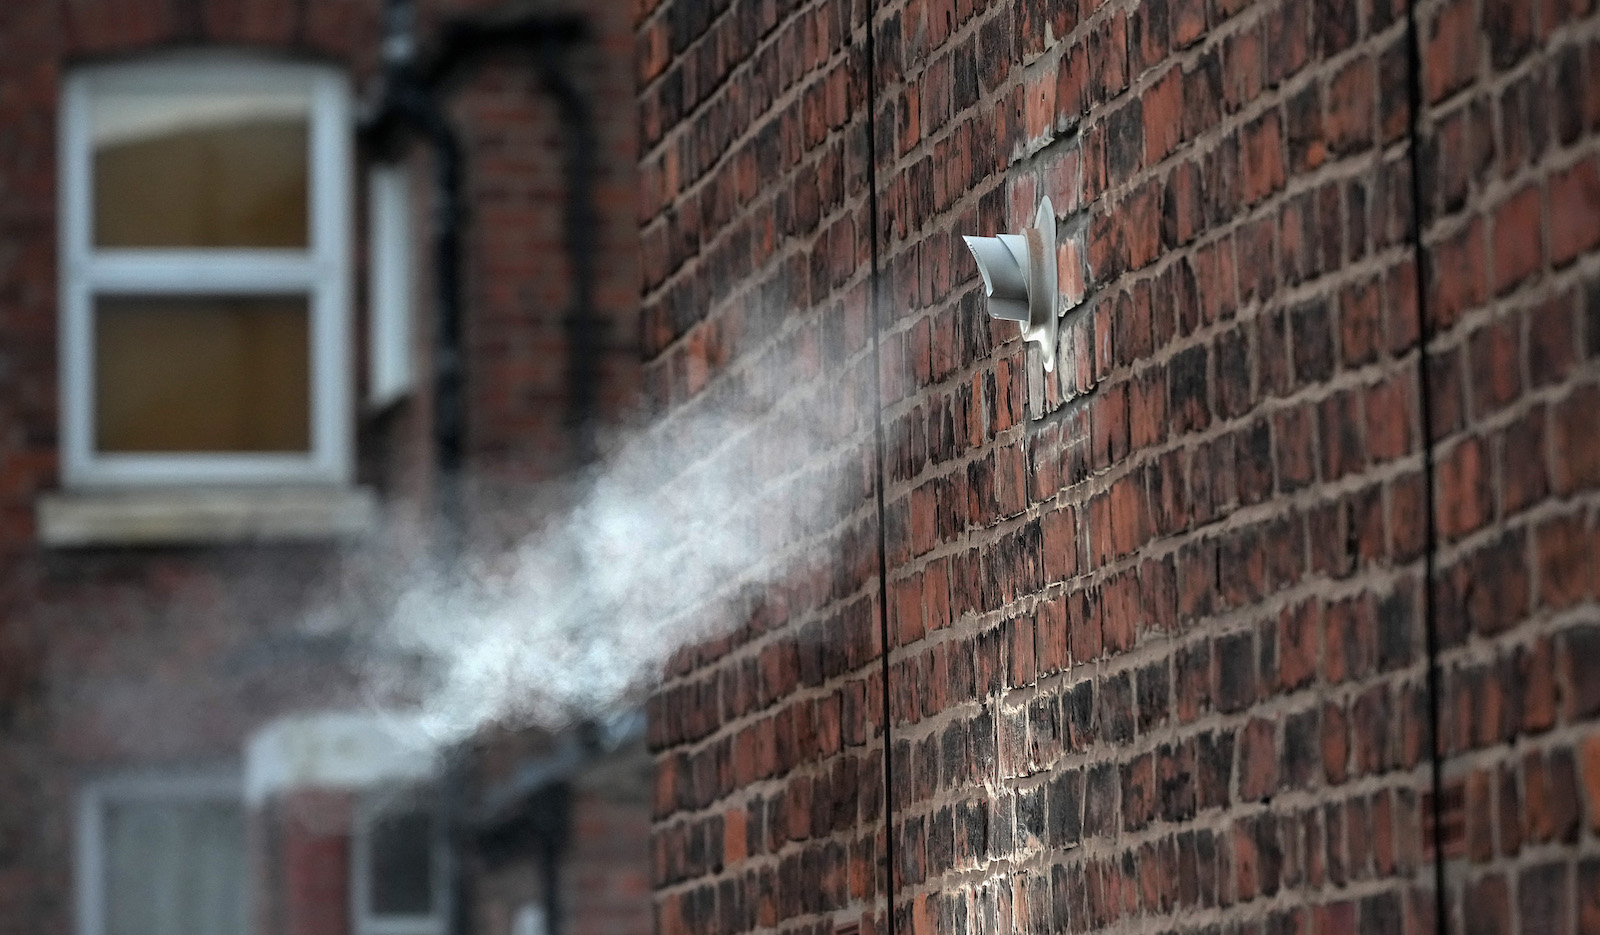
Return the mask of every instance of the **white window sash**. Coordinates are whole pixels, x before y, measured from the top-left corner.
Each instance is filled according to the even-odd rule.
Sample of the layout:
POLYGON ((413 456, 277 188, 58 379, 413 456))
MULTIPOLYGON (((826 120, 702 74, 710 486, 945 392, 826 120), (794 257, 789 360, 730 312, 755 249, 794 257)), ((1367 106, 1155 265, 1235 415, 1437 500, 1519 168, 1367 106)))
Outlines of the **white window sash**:
POLYGON ((407 394, 413 387, 413 253, 410 180, 405 163, 372 166, 368 182, 370 222, 368 232, 369 254, 369 378, 368 403, 375 408, 386 406, 407 394))
POLYGON ((196 484, 324 483, 345 485, 351 481, 352 394, 349 358, 352 120, 347 82, 330 68, 300 64, 291 65, 207 54, 187 54, 148 62, 88 67, 68 77, 64 91, 59 144, 62 177, 60 210, 62 327, 59 347, 62 411, 62 469, 65 485, 79 487, 196 484), (91 240, 93 214, 89 106, 96 85, 112 81, 120 88, 169 89, 200 84, 208 88, 302 91, 310 93, 310 241, 307 249, 94 249, 91 240), (307 296, 310 314, 311 388, 311 447, 306 454, 209 453, 199 454, 107 454, 93 451, 92 315, 95 296, 109 294, 290 294, 307 296))
POLYGON ((197 802, 212 801, 243 804, 243 786, 240 774, 231 770, 215 770, 181 775, 136 774, 91 782, 81 790, 78 803, 76 860, 74 864, 77 935, 106 935, 106 870, 105 811, 112 802, 197 802))

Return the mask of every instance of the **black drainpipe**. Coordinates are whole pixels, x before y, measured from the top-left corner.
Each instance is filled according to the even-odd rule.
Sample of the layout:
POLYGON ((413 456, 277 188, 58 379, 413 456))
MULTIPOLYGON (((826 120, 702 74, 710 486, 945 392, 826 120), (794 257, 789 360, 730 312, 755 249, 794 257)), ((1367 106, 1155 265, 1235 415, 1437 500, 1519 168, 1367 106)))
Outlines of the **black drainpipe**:
POLYGON ((566 69, 562 49, 548 38, 539 44, 538 67, 545 87, 557 101, 565 134, 566 199, 564 208, 565 236, 571 263, 573 290, 571 306, 563 320, 568 349, 568 405, 565 424, 569 437, 571 459, 578 467, 591 463, 597 455, 594 430, 600 372, 602 325, 593 314, 593 300, 598 227, 593 194, 593 172, 599 150, 591 108, 566 69))
POLYGON ((413 36, 415 15, 411 0, 385 0, 384 74, 377 105, 362 127, 363 143, 379 158, 397 159, 407 135, 417 134, 432 148, 434 159, 434 266, 436 309, 434 333, 433 441, 440 526, 439 551, 446 559, 459 553, 465 524, 462 479, 465 457, 465 378, 461 281, 461 230, 466 214, 462 191, 462 155, 459 140, 442 106, 442 91, 467 63, 498 49, 531 52, 542 83, 558 104, 565 136, 565 181, 564 232, 573 278, 572 300, 563 322, 568 344, 568 405, 565 423, 573 466, 581 466, 593 461, 602 326, 594 317, 596 221, 592 171, 599 152, 591 108, 567 70, 565 51, 587 37, 584 21, 574 16, 455 21, 444 24, 432 56, 419 61, 413 36))
POLYGON ((884 830, 883 885, 885 900, 884 930, 890 935, 897 931, 895 902, 896 836, 894 821, 896 764, 893 759, 893 710, 891 692, 891 635, 888 607, 886 484, 886 435, 881 377, 881 340, 885 320, 881 308, 883 298, 877 167, 878 124, 876 111, 879 105, 875 25, 877 2, 869 0, 865 3, 865 30, 863 40, 867 148, 866 187, 869 235, 869 325, 873 334, 871 347, 873 408, 874 502, 877 526, 877 588, 880 641, 881 716, 883 725, 882 816, 884 830))
POLYGON ((439 527, 435 546, 442 560, 459 553, 464 522, 461 477, 465 448, 464 436, 465 414, 461 297, 461 228, 464 220, 460 143, 436 95, 419 73, 413 34, 415 12, 409 0, 387 0, 385 7, 384 67, 377 104, 361 126, 362 147, 382 162, 400 159, 408 135, 419 135, 433 151, 432 255, 435 301, 433 338, 432 439, 439 527))
POLYGON ((574 16, 526 17, 460 20, 444 24, 434 56, 420 71, 420 80, 429 93, 435 93, 467 64, 497 50, 531 53, 535 69, 546 91, 556 100, 564 133, 564 235, 572 276, 572 296, 563 324, 567 343, 567 408, 564 426, 568 435, 569 461, 573 467, 583 467, 595 459, 594 426, 600 374, 599 359, 603 325, 594 316, 596 227, 593 169, 599 154, 591 108, 568 69, 567 52, 588 36, 584 20, 574 16))
MULTIPOLYGON (((567 70, 565 50, 586 38, 585 23, 578 17, 523 17, 501 21, 465 20, 445 24, 431 59, 420 63, 415 51, 413 0, 386 0, 382 82, 376 107, 360 128, 364 147, 378 159, 398 159, 408 134, 422 137, 434 155, 433 254, 436 305, 433 359, 433 441, 437 490, 436 554, 444 561, 459 555, 464 543, 465 383, 461 281, 461 230, 464 219, 461 145, 440 101, 442 88, 464 64, 496 49, 531 51, 542 83, 558 104, 566 137, 564 234, 573 276, 572 301, 563 323, 568 343, 568 408, 565 423, 573 466, 580 467, 593 461, 602 326, 593 314, 597 217, 591 172, 599 153, 591 108, 567 70)), ((458 755, 444 773, 441 792, 452 839, 460 853, 451 866, 451 932, 462 935, 472 932, 471 868, 464 858, 471 835, 465 825, 470 792, 463 761, 458 755)), ((550 935, 560 935, 559 862, 568 834, 566 794, 556 794, 543 801, 536 827, 550 935)))
POLYGON ((1409 3, 1406 9, 1407 85, 1411 219, 1409 236, 1414 261, 1415 303, 1418 317, 1417 378, 1422 461, 1424 540, 1421 607, 1425 641, 1429 728, 1430 803, 1427 818, 1432 826, 1435 931, 1442 935, 1450 931, 1447 855, 1442 835, 1445 825, 1445 742, 1443 736, 1443 681, 1436 586, 1439 543, 1437 532, 1433 380, 1429 347, 1432 334, 1429 285, 1432 276, 1431 257, 1424 241, 1424 228, 1430 217, 1424 174, 1422 126, 1425 99, 1422 89, 1422 49, 1416 9, 1409 3))

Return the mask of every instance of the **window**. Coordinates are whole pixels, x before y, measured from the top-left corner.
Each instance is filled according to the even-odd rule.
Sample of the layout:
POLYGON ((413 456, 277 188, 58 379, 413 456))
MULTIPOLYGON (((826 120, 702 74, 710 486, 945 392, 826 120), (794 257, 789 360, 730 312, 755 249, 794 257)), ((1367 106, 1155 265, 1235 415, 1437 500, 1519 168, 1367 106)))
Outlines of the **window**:
POLYGON ((368 228, 369 324, 369 360, 368 401, 375 409, 387 406, 409 393, 414 383, 413 352, 413 292, 412 273, 415 267, 413 252, 410 180, 405 163, 372 165, 368 180, 369 224, 368 228))
POLYGON ((377 792, 358 807, 353 837, 354 883, 352 894, 355 935, 441 935, 445 927, 445 902, 447 861, 443 826, 435 810, 418 794, 402 795, 377 792))
POLYGON ((214 935, 246 935, 248 930, 246 834, 238 777, 231 775, 124 777, 91 785, 82 795, 79 812, 77 882, 79 935, 164 935, 176 932, 205 932, 214 935))
POLYGON ((67 484, 77 486, 238 482, 348 482, 350 458, 348 342, 350 121, 347 84, 327 67, 234 56, 190 55, 80 69, 66 82, 62 119, 62 331, 63 469, 67 484))

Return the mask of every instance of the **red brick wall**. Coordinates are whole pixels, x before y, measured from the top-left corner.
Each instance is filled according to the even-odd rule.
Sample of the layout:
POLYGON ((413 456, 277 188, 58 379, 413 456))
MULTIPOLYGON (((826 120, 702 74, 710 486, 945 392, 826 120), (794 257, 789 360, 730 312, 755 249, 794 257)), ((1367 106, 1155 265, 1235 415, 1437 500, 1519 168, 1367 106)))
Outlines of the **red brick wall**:
POLYGON ((668 420, 732 396, 770 367, 779 407, 877 366, 879 394, 838 392, 852 455, 870 451, 874 404, 885 428, 883 464, 860 508, 793 550, 775 584, 708 598, 698 612, 731 627, 731 636, 680 653, 651 709, 658 768, 655 844, 658 926, 666 934, 885 925, 883 861, 891 857, 895 928, 916 933, 1097 930, 1434 931, 1432 704, 1442 709, 1446 902, 1457 931, 1591 931, 1600 851, 1594 571, 1599 215, 1595 182, 1595 13, 1584 4, 1421 3, 1420 144, 1408 100, 1412 40, 1405 5, 1372 0, 764 3, 662 0, 638 11, 646 388, 668 420), (1009 324, 989 325, 961 235, 1018 229, 1044 193, 1056 204, 1066 296, 1060 384, 1041 379, 1009 324), (882 776, 873 484, 881 487, 886 560, 891 831, 883 837, 882 776), (878 216, 867 215, 870 158, 878 216))
POLYGON ((592 792, 578 792, 573 798, 571 838, 563 869, 569 917, 562 930, 570 935, 652 935, 648 854, 650 838, 650 817, 646 801, 592 792))
POLYGON ((1596 263, 1600 239, 1600 20, 1592 4, 1523 4, 1419 3, 1426 62, 1422 84, 1423 230, 1430 263, 1428 323, 1437 465, 1442 734, 1451 806, 1448 880, 1451 910, 1466 931, 1592 931, 1600 921, 1600 740, 1600 618, 1595 608, 1596 489, 1600 482, 1600 266, 1596 263))
MULTIPOLYGON (((63 73, 76 62, 192 45, 229 45, 327 60, 347 67, 358 96, 370 89, 378 52, 380 0, 41 0, 0 7, 0 284, 0 789, 0 932, 59 934, 71 931, 73 811, 81 778, 135 768, 181 769, 240 758, 242 742, 256 726, 284 711, 340 703, 357 680, 335 641, 307 637, 298 629, 303 607, 326 607, 338 593, 343 553, 335 547, 46 551, 35 542, 35 498, 58 487, 57 426, 56 110, 63 73)), ((457 89, 453 102, 468 161, 469 447, 476 477, 546 478, 561 461, 565 347, 557 322, 565 313, 567 265, 560 228, 559 130, 546 94, 529 79, 526 60, 515 68, 494 65, 457 89)), ((596 166, 602 247, 597 308, 610 325, 602 383, 602 412, 615 413, 637 380, 627 363, 635 358, 632 145, 631 84, 625 56, 632 43, 626 11, 603 6, 592 15, 593 41, 573 59, 577 80, 595 101, 601 147, 596 166)), ((361 481, 384 488, 399 506, 422 491, 428 461, 426 407, 412 402, 385 417, 360 420, 361 481)), ((491 2, 422 3, 423 39, 447 13, 495 8, 491 2)), ((418 308, 420 341, 430 336, 430 294, 422 293, 418 308)), ((364 340, 360 282, 351 340, 364 340)), ((419 159, 418 214, 428 217, 419 159)), ((359 178, 352 189, 359 205, 365 192, 359 178)))
POLYGON ((352 796, 319 790, 301 790, 275 799, 251 814, 253 888, 250 901, 257 932, 290 935, 348 935, 351 929, 352 796))
POLYGON ((806 538, 792 543, 759 577, 740 577, 688 609, 671 600, 662 613, 712 616, 730 626, 729 636, 679 653, 651 706, 650 741, 658 749, 653 852, 657 931, 663 935, 715 935, 809 924, 843 911, 878 913, 862 931, 881 930, 887 849, 883 820, 883 720, 872 411, 876 383, 870 296, 869 133, 860 4, 641 3, 639 49, 644 382, 665 436, 710 408, 738 418, 732 436, 705 456, 733 473, 755 505, 774 475, 827 476, 837 490, 819 502, 768 501, 774 522, 805 515, 806 538))

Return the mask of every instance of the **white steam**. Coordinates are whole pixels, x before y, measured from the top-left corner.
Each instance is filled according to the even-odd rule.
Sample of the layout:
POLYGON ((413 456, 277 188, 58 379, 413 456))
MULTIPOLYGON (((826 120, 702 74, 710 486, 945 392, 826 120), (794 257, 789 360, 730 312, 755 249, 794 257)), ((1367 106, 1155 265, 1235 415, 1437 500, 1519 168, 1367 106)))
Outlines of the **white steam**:
POLYGON ((387 602, 393 611, 375 634, 369 680, 380 695, 411 695, 419 706, 421 727, 433 743, 449 743, 488 725, 560 727, 582 718, 602 718, 638 702, 673 652, 740 624, 733 596, 783 570, 783 554, 812 540, 864 505, 870 490, 861 414, 849 384, 834 384, 804 402, 751 419, 727 415, 674 418, 621 440, 588 475, 561 488, 571 501, 548 511, 532 533, 489 557, 468 558, 431 573, 414 574, 387 602))

